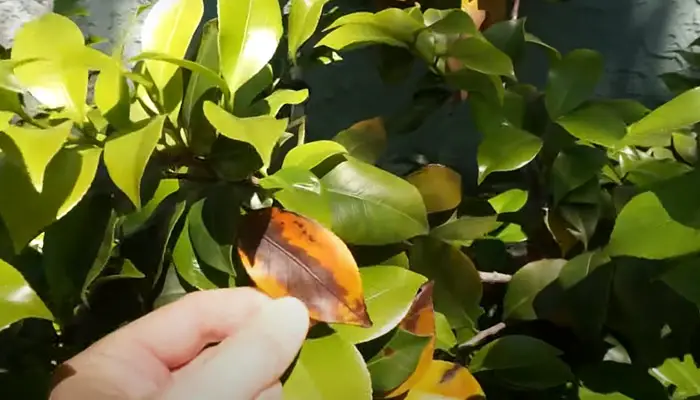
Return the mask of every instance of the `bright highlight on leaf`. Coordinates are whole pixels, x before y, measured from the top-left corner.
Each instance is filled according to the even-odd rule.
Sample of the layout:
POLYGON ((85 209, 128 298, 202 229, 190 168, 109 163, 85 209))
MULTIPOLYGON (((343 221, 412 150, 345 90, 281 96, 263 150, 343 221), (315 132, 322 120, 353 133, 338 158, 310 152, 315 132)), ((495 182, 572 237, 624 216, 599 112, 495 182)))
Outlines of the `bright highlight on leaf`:
POLYGON ((485 395, 479 384, 469 371, 461 365, 440 360, 432 360, 427 370, 420 380, 408 394, 405 400, 431 400, 435 399, 446 400, 481 400, 485 399, 485 395))
POLYGON ((25 280, 23 276, 14 267, 0 259, 0 280, 2 283, 0 286, 0 329, 4 329, 11 324, 25 318, 40 318, 49 320, 53 320, 53 316, 43 302, 25 280))
POLYGON ((372 323, 367 312, 359 270, 347 246, 335 235, 317 223, 291 212, 281 210, 275 207, 258 211, 251 211, 246 217, 242 227, 238 251, 246 271, 258 288, 274 298, 289 296, 297 297, 307 305, 312 319, 324 322, 339 323, 370 327, 372 323))

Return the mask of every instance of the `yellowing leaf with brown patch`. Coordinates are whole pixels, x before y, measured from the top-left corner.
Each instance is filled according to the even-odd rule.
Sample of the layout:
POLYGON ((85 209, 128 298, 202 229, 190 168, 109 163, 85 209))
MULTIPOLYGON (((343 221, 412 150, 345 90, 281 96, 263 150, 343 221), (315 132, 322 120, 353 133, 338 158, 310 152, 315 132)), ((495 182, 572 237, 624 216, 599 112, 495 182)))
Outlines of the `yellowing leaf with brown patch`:
POLYGON ((430 364, 420 380, 411 390, 405 400, 434 400, 438 399, 443 400, 474 400, 485 399, 484 393, 478 382, 466 368, 457 364, 440 360, 433 360, 430 364))
POLYGON ((414 371, 407 380, 403 382, 400 386, 388 393, 385 397, 396 397, 406 392, 417 384, 426 372, 432 361, 433 355, 435 348, 435 318, 433 304, 433 282, 429 281, 420 288, 407 314, 399 325, 400 328, 418 336, 429 336, 430 340, 423 350, 417 365, 414 371))
POLYGON ((239 242, 238 251, 242 262, 249 276, 258 288, 273 298, 292 296, 304 302, 308 309, 313 320, 331 323, 342 323, 367 327, 372 324, 366 309, 359 270, 350 251, 341 239, 318 223, 291 212, 275 207, 250 212, 244 217, 239 242))

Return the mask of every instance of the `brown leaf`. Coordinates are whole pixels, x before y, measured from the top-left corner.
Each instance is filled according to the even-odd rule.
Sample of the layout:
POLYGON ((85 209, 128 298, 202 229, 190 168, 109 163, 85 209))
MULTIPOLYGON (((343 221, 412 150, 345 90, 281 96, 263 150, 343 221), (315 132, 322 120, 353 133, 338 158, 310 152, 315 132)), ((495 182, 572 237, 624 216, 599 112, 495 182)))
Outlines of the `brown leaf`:
POLYGON ((342 323, 367 327, 372 324, 366 309, 359 270, 351 253, 345 244, 333 233, 314 221, 276 207, 250 212, 244 217, 238 249, 242 263, 251 279, 259 289, 274 298, 293 296, 304 302, 308 308, 312 319, 330 323, 342 323))
POLYGON ((412 184, 417 187, 423 198, 428 213, 433 213, 451 210, 455 209, 461 203, 462 197, 462 184, 461 175, 448 167, 437 164, 430 164, 409 175, 406 179, 412 184))
POLYGON ((432 297, 434 282, 430 280, 420 288, 408 312, 402 321, 400 322, 399 327, 409 332, 419 336, 430 336, 431 340, 423 350, 416 368, 409 378, 398 387, 386 395, 387 398, 395 397, 405 393, 417 384, 428 369, 432 361, 433 355, 435 348, 435 317, 432 297))
POLYGON ((484 393, 478 382, 466 368, 460 365, 440 360, 433 360, 430 364, 420 380, 408 394, 405 400, 425 400, 438 398, 446 400, 462 400, 466 399, 471 400, 485 399, 484 393))

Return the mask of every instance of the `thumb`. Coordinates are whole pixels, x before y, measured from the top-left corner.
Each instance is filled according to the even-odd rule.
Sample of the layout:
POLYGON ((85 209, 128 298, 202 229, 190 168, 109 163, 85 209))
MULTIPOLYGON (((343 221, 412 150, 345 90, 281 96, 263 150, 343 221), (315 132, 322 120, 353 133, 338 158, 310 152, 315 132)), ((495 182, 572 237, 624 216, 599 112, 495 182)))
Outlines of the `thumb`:
POLYGON ((261 392, 276 382, 292 362, 302 345, 309 327, 309 317, 307 308, 297 299, 288 297, 273 301, 262 307, 259 313, 237 333, 221 342, 210 359, 202 363, 197 367, 175 377, 172 383, 159 398, 163 400, 172 400, 200 398, 215 400, 223 399, 252 400, 261 392))

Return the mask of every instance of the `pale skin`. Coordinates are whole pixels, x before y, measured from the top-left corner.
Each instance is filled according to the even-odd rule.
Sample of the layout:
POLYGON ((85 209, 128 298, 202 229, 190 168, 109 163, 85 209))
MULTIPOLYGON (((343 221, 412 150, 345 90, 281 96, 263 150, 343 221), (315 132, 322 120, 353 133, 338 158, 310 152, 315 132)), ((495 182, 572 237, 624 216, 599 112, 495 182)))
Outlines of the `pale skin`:
POLYGON ((56 383, 50 395, 50 400, 112 399, 137 400, 177 400, 181 399, 234 400, 270 400, 283 398, 280 377, 291 364, 300 349, 309 328, 308 310, 301 302, 293 298, 273 300, 252 288, 238 288, 207 291, 192 293, 129 324, 102 339, 58 368, 55 378, 56 383))

